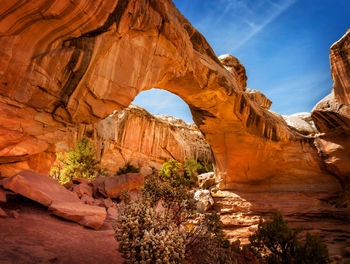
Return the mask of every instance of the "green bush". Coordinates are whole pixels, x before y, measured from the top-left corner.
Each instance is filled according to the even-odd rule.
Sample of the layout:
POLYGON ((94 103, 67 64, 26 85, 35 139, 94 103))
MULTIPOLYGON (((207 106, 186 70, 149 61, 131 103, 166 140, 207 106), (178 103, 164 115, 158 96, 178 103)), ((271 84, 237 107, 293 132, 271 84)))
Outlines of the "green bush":
POLYGON ((258 230, 249 238, 250 242, 250 247, 261 259, 265 259, 266 263, 273 264, 324 264, 329 263, 328 250, 318 237, 307 233, 305 242, 302 243, 297 237, 301 233, 302 229, 293 229, 288 226, 288 221, 284 220, 282 215, 280 213, 276 213, 273 217, 272 221, 263 222, 261 218, 258 226, 258 230))
POLYGON ((198 218, 195 210, 196 204, 193 198, 193 193, 185 188, 181 188, 173 187, 169 182, 163 181, 158 175, 151 175, 145 182, 142 192, 142 197, 130 202, 130 196, 123 192, 122 201, 119 206, 119 216, 117 221, 114 225, 115 237, 119 244, 119 250, 123 255, 126 260, 125 263, 190 263, 207 264, 216 263, 220 264, 239 263, 249 263, 245 261, 237 262, 239 255, 239 248, 234 249, 225 236, 219 216, 214 213, 207 215, 202 215, 198 218), (194 219, 199 223, 193 224, 194 219))
POLYGON ((95 148, 93 144, 84 136, 81 141, 77 142, 75 148, 71 150, 64 155, 62 153, 58 153, 57 157, 57 161, 58 165, 51 168, 50 174, 52 178, 56 179, 59 183, 64 184, 70 181, 74 178, 83 178, 94 179, 101 172, 101 168, 98 165, 99 162, 95 159, 95 148))
POLYGON ((200 171, 201 172, 205 169, 201 163, 195 160, 186 158, 184 164, 176 160, 172 159, 164 163, 162 168, 159 174, 163 180, 169 182, 172 187, 186 186, 190 187, 197 184, 197 177, 200 171))
POLYGON ((200 174, 206 173, 208 172, 212 172, 214 171, 213 164, 209 162, 198 160, 198 163, 201 164, 202 168, 201 168, 197 171, 199 175, 200 174))
POLYGON ((119 169, 116 174, 116 175, 120 175, 130 173, 139 173, 140 171, 140 169, 135 167, 129 162, 125 163, 124 167, 119 168, 119 169))
POLYGON ((114 226, 116 240, 119 242, 119 250, 123 255, 126 260, 125 263, 182 263, 185 257, 185 242, 186 234, 183 230, 179 229, 169 217, 165 211, 161 212, 157 211, 146 199, 137 199, 126 204, 124 209, 117 222, 114 226))

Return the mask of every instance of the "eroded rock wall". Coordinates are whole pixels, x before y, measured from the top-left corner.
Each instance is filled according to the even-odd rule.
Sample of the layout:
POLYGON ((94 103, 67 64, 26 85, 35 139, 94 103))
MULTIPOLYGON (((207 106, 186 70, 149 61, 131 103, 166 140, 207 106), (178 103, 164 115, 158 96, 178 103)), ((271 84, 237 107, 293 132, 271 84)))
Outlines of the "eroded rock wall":
POLYGON ((330 60, 332 76, 334 83, 332 92, 318 103, 314 108, 312 112, 312 117, 316 126, 321 133, 316 139, 314 143, 318 150, 320 155, 324 161, 325 169, 337 177, 346 190, 350 190, 350 99, 350 29, 344 36, 331 47, 330 52, 330 60))
POLYGON ((246 77, 240 63, 236 61, 221 63, 203 36, 181 14, 170 0, 107 0, 99 2, 81 0, 77 1, 63 0, 57 1, 41 0, 28 2, 7 0, 0 3, 0 109, 0 162, 9 170, 33 159, 34 155, 50 155, 57 141, 78 124, 91 124, 118 110, 127 107, 138 93, 153 87, 167 90, 178 95, 189 105, 195 122, 212 148, 219 174, 222 178, 222 188, 285 190, 313 190, 336 191, 341 187, 336 178, 322 167, 322 160, 308 138, 289 127, 284 119, 265 108, 245 92, 246 77))
POLYGON ((97 157, 101 162, 101 166, 108 169, 112 175, 128 162, 138 168, 147 167, 153 167, 157 169, 161 169, 162 164, 170 159, 175 159, 183 162, 186 158, 190 158, 210 162, 214 162, 212 152, 210 147, 197 127, 193 124, 189 124, 179 119, 168 116, 153 116, 144 109, 131 104, 128 108, 115 112, 106 118, 92 125, 80 125, 76 127, 63 139, 56 144, 56 151, 65 151, 73 147, 75 142, 79 140, 84 135, 88 136, 94 143, 97 148, 97 157))

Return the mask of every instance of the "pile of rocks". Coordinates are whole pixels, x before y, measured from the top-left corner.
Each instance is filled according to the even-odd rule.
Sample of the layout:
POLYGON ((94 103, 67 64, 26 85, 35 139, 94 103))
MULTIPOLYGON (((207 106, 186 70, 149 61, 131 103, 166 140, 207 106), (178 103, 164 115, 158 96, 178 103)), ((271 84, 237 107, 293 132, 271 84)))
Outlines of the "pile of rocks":
MULTIPOLYGON (((91 228, 98 229, 102 226, 107 216, 113 219, 117 219, 118 213, 114 199, 118 197, 123 189, 130 191, 139 189, 144 183, 144 175, 137 173, 130 173, 122 175, 107 177, 101 177, 93 181, 86 179, 75 179, 71 182, 63 186, 48 176, 30 171, 26 170, 19 173, 11 177, 0 180, 0 202, 5 203, 7 194, 12 193, 18 194, 37 202, 47 207, 50 213, 91 228)), ((0 217, 6 217, 12 212, 5 212, 0 206, 0 217)))

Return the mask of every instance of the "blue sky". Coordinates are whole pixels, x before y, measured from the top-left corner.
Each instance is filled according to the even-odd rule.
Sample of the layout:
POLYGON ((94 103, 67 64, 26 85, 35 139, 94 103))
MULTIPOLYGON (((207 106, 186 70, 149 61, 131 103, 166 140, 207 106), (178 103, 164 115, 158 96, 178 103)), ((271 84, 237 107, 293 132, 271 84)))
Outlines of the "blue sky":
MULTIPOLYGON (((206 38, 214 50, 217 56, 228 53, 240 59, 246 69, 248 78, 247 88, 260 90, 273 102, 271 109, 281 114, 290 114, 298 112, 311 111, 314 105, 331 91, 332 85, 329 62, 329 47, 342 36, 350 26, 350 0, 173 0, 176 6, 185 16, 206 38)), ((180 98, 165 91, 153 89, 140 94, 133 103, 141 106, 154 114, 168 114, 192 122, 191 115, 187 105, 180 98)))

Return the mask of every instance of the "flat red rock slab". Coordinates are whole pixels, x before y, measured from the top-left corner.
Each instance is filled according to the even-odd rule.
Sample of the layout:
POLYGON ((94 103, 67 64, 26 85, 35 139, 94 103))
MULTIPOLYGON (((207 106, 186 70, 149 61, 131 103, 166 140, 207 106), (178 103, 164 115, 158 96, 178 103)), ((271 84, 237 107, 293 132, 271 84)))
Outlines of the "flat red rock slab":
POLYGON ((110 222, 106 222, 98 231, 91 229, 85 228, 72 222, 62 220, 54 216, 49 214, 45 208, 29 200, 14 203, 10 201, 4 205, 4 210, 7 211, 15 209, 20 211, 20 215, 18 219, 10 218, 0 218, 0 263, 24 263, 28 264, 45 263, 95 264, 102 263, 114 263, 118 264, 123 263, 123 259, 117 250, 118 244, 114 238, 114 233, 110 222))
POLYGON ((106 218, 107 213, 104 207, 93 206, 85 204, 73 202, 58 202, 54 201, 49 208, 50 212, 56 215, 64 218, 78 223, 82 225, 96 229, 99 229, 103 224, 106 218))
POLYGON ((4 186, 3 187, 37 202, 45 206, 49 207, 53 201, 72 202, 80 202, 77 196, 58 183, 58 182, 46 175, 27 170, 25 170, 11 177, 2 180, 0 184, 4 186))

